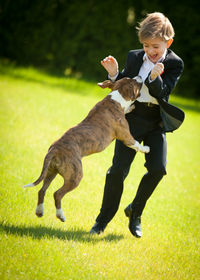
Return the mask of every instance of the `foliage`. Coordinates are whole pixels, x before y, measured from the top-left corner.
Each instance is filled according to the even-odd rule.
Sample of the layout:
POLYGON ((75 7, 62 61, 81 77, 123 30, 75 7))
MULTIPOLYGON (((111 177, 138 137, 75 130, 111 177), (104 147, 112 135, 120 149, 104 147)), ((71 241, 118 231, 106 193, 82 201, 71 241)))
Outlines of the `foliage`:
POLYGON ((160 11, 165 13, 173 23, 176 33, 175 41, 172 47, 179 56, 182 57, 185 63, 185 71, 181 80, 177 87, 180 94, 190 96, 198 96, 199 82, 196 78, 200 64, 200 58, 198 48, 200 44, 198 35, 200 26, 199 21, 199 15, 197 7, 198 2, 195 0, 188 4, 188 1, 175 2, 171 0, 165 1, 152 0, 150 4, 147 0, 135 1, 131 0, 123 1, 117 1, 113 0, 101 1, 89 0, 85 1, 77 0, 36 0, 32 1, 22 0, 6 0, 1 2, 0 7, 0 57, 8 58, 22 65, 34 65, 63 75, 88 78, 98 80, 105 78, 105 72, 100 65, 100 60, 110 54, 114 55, 117 59, 121 70, 124 66, 128 50, 142 47, 138 42, 135 27, 137 23, 147 12, 160 11))

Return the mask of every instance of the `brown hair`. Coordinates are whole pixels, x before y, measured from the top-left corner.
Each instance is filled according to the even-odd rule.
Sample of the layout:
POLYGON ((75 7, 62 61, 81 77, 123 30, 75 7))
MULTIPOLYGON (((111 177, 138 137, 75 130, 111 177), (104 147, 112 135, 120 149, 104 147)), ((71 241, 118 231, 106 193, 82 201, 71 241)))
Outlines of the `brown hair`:
POLYGON ((145 39, 150 38, 160 38, 166 41, 174 37, 175 33, 172 25, 168 18, 163 14, 159 12, 155 12, 153 13, 147 14, 147 16, 140 22, 138 27, 137 28, 138 32, 138 36, 141 43, 143 43, 145 39))

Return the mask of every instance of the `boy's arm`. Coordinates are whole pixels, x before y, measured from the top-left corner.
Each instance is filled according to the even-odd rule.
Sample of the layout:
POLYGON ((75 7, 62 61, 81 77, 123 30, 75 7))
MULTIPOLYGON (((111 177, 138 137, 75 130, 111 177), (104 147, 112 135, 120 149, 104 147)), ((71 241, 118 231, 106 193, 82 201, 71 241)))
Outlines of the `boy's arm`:
POLYGON ((148 87, 149 91, 150 94, 154 97, 158 99, 162 99, 163 98, 168 99, 169 95, 170 94, 177 83, 183 71, 184 66, 183 62, 180 58, 178 59, 172 59, 164 64, 164 73, 161 75, 157 76, 157 78, 152 81, 150 77, 150 73, 145 81, 145 85, 148 87))

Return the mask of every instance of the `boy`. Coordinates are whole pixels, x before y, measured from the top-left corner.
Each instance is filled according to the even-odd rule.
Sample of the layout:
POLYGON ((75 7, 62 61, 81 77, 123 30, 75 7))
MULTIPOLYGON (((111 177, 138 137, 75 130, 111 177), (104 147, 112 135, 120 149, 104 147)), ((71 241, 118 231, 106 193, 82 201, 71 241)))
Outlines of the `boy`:
MULTIPOLYGON (((118 64, 115 58, 111 56, 106 57, 101 63, 108 73, 108 77, 113 81, 126 77, 132 78, 137 75, 141 76, 144 83, 141 90, 141 95, 134 104, 136 108, 131 112, 125 116, 129 124, 130 131, 136 140, 150 147, 150 153, 145 154, 145 165, 147 172, 143 177, 140 183, 135 197, 125 210, 125 214, 129 219, 129 229, 133 236, 138 237, 142 237, 141 224, 141 216, 147 201, 166 172, 166 158, 167 146, 165 133, 170 132, 178 128, 184 120, 184 113, 179 109, 169 104, 168 101, 169 95, 175 86, 183 70, 183 62, 175 53, 168 49, 173 42, 174 30, 169 20, 161 13, 156 12, 150 14, 139 24, 138 31, 139 40, 143 45, 143 49, 130 51, 127 60, 124 70, 121 72, 118 71, 118 64)), ((111 221, 118 209, 123 189, 123 183, 129 171, 132 162, 137 152, 127 147, 121 142, 116 139, 115 152, 113 159, 113 164, 107 172, 102 205, 100 212, 90 233, 95 234, 99 234, 104 231, 107 224, 111 221)))

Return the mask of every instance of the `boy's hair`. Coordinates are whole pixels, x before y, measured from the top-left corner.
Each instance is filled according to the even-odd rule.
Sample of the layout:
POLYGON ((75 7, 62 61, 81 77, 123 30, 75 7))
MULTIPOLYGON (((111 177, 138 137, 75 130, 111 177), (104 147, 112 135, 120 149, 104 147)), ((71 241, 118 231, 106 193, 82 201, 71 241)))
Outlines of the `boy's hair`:
POLYGON ((152 38, 160 38, 166 41, 174 37, 175 33, 172 25, 168 18, 163 14, 159 12, 156 12, 148 14, 147 15, 144 20, 142 20, 136 28, 138 31, 139 42, 143 43, 145 39, 152 38))

